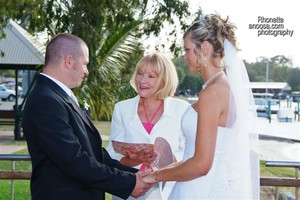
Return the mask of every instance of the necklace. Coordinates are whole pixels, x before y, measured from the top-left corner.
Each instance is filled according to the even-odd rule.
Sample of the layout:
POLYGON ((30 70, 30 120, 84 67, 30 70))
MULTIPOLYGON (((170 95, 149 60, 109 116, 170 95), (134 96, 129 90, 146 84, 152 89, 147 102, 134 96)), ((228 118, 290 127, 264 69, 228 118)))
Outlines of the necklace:
POLYGON ((155 125, 151 123, 158 111, 162 105, 163 103, 163 101, 162 101, 154 113, 150 120, 148 118, 147 112, 146 110, 144 100, 143 102, 143 106, 147 122, 148 123, 143 123, 144 127, 149 134, 150 134, 151 131, 154 126, 155 125))
POLYGON ((202 91, 204 89, 214 80, 220 75, 224 72, 222 70, 220 71, 215 73, 211 76, 210 76, 206 82, 202 85, 202 91))

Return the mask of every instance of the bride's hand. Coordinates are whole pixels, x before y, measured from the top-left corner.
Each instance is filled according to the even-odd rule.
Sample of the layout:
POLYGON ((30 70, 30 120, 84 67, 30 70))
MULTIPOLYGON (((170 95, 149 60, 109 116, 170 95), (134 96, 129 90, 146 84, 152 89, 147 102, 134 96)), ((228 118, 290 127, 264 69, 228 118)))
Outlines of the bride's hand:
POLYGON ((158 182, 155 178, 155 173, 158 171, 154 171, 152 172, 147 175, 143 177, 143 179, 145 182, 155 184, 153 183, 158 183, 158 182))

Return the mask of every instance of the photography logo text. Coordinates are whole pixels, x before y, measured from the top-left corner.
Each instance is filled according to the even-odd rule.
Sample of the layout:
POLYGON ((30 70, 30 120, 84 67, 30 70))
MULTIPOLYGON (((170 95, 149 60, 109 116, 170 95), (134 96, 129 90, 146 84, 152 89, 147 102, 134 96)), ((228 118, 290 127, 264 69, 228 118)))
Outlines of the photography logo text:
POLYGON ((271 36, 275 37, 280 36, 284 37, 287 36, 292 37, 294 32, 294 30, 291 30, 285 27, 284 22, 284 18, 280 17, 270 17, 272 18, 262 16, 258 16, 257 21, 257 23, 253 24, 249 24, 249 29, 252 30, 257 30, 258 37, 263 36, 271 36))

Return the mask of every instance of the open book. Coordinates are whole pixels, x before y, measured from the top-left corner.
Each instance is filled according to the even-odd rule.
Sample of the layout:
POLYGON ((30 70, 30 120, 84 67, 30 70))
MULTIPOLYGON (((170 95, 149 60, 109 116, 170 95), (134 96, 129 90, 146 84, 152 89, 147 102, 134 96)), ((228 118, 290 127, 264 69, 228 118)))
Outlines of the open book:
POLYGON ((158 154, 158 157, 153 164, 153 167, 159 169, 172 163, 173 161, 173 156, 170 145, 169 144, 165 139, 161 137, 157 137, 154 144, 142 143, 131 143, 123 142, 112 140, 112 144, 115 151, 116 152, 118 153, 126 156, 126 151, 133 151, 131 152, 137 153, 142 150, 151 152, 154 151, 158 154))

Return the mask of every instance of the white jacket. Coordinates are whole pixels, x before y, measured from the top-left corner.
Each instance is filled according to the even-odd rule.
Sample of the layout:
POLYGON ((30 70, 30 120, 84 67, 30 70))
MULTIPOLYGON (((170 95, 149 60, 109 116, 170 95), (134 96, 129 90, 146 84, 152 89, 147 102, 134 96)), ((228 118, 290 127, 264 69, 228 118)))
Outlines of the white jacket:
POLYGON ((186 110, 189 105, 189 103, 183 100, 177 98, 167 97, 164 101, 164 111, 160 119, 155 125, 149 135, 143 126, 141 121, 137 113, 139 98, 141 97, 137 96, 133 98, 116 103, 112 117, 110 139, 107 149, 112 158, 119 160, 123 157, 121 154, 115 153, 111 144, 111 140, 115 140, 124 142, 135 143, 149 143, 154 144, 156 137, 162 137, 168 141, 171 147, 173 153, 178 161, 182 159, 183 152, 184 148, 184 138, 181 127, 181 119, 183 114, 186 110))
MULTIPOLYGON (((112 117, 110 138, 107 150, 111 157, 115 159, 119 160, 124 156, 115 152, 112 146, 111 140, 133 143, 149 143, 154 144, 156 137, 162 137, 168 141, 171 147, 173 153, 178 161, 182 160, 184 148, 184 142, 185 142, 181 126, 181 120, 184 113, 190 104, 183 100, 177 98, 167 97, 164 101, 164 111, 160 119, 154 126, 150 134, 147 133, 137 113, 140 97, 138 96, 133 98, 119 102, 115 105, 112 117)), ((167 182, 163 189, 162 184, 160 184, 153 187, 143 196, 138 198, 140 200, 154 200, 167 199, 168 196, 175 182, 167 182)), ((112 200, 119 200, 121 199, 113 195, 112 200)), ((132 200, 135 198, 129 197, 128 200, 132 200)), ((135 167, 140 168, 140 165, 135 167)))

